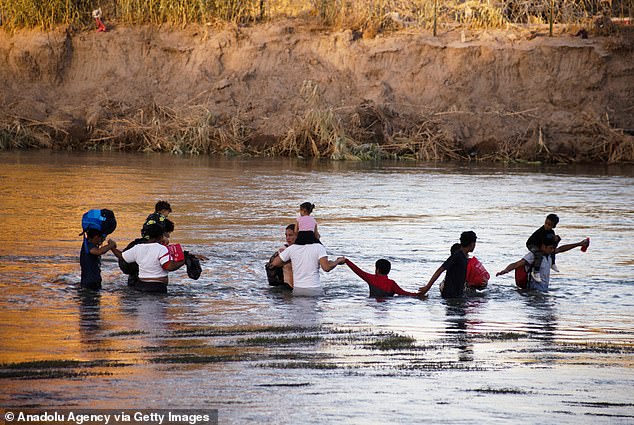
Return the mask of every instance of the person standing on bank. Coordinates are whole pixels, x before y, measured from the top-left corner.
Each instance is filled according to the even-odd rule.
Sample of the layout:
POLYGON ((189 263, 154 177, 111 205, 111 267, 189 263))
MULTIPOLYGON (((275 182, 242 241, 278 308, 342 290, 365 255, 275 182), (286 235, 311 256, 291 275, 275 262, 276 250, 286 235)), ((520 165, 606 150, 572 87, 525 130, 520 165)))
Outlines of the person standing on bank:
POLYGON ((336 266, 345 262, 345 257, 340 257, 333 261, 328 259, 325 247, 316 241, 313 237, 308 244, 303 245, 293 244, 284 250, 276 257, 271 260, 271 266, 276 267, 282 267, 284 263, 290 261, 292 262, 293 281, 293 295, 308 296, 319 296, 324 294, 319 272, 320 268, 326 272, 333 270, 336 266))
POLYGON ((474 231, 466 231, 461 234, 460 239, 460 249, 457 249, 436 271, 432 276, 427 284, 419 289, 419 295, 425 295, 444 271, 446 273, 444 284, 441 288, 441 296, 444 298, 459 298, 464 296, 465 285, 469 253, 474 251, 476 244, 477 237, 474 231))

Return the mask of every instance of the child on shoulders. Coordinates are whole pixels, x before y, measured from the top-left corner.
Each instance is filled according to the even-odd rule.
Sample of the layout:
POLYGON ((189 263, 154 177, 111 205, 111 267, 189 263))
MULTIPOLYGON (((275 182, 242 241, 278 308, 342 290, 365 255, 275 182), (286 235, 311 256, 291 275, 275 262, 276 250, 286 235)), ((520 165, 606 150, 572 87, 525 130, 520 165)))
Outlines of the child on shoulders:
POLYGON ((310 215, 316 206, 309 202, 305 202, 300 205, 299 212, 300 214, 295 223, 295 231, 296 237, 295 244, 300 245, 305 245, 315 243, 320 243, 320 235, 318 231, 318 226, 316 220, 310 215))
POLYGON ((155 205, 155 211, 147 216, 143 226, 141 232, 142 237, 147 240, 149 237, 147 233, 148 226, 155 224, 157 224, 164 228, 165 226, 165 221, 169 215, 172 211, 171 206, 168 201, 158 201, 155 205))

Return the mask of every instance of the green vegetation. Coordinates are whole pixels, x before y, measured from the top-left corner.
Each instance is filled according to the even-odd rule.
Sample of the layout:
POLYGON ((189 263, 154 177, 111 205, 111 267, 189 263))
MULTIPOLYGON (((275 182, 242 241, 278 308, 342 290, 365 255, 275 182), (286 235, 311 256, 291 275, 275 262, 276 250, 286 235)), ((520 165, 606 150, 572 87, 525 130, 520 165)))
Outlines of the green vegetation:
POLYGON ((437 3, 433 0, 185 0, 104 0, 97 2, 90 0, 0 0, 0 18, 5 28, 37 27, 47 29, 60 25, 86 26, 92 23, 91 11, 99 6, 107 23, 131 25, 146 24, 181 26, 191 24, 216 24, 225 22, 241 24, 287 16, 298 16, 313 19, 326 26, 357 30, 365 37, 372 37, 378 33, 404 27, 415 27, 431 29, 437 23, 441 25, 463 24, 475 28, 499 28, 509 24, 543 24, 548 22, 552 12, 552 20, 557 23, 574 24, 597 15, 605 15, 611 17, 631 17, 634 12, 634 0, 616 0, 612 1, 590 0, 555 1, 545 0, 499 0, 495 1, 473 0, 450 0, 437 3))
POLYGON ((412 349, 417 348, 415 344, 416 340, 411 337, 397 334, 393 333, 389 333, 379 340, 371 343, 366 346, 369 348, 383 350, 393 350, 412 349))

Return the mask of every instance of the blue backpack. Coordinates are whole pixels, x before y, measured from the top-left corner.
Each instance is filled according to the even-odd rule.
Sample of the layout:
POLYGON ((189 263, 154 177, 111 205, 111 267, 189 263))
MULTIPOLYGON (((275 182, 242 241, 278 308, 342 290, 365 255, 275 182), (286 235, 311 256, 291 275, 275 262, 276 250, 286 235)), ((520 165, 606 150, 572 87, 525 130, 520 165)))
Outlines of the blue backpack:
POLYGON ((116 219, 113 211, 106 209, 92 209, 83 214, 82 219, 82 227, 83 233, 87 232, 90 229, 97 229, 101 234, 106 235, 113 233, 117 225, 116 219))

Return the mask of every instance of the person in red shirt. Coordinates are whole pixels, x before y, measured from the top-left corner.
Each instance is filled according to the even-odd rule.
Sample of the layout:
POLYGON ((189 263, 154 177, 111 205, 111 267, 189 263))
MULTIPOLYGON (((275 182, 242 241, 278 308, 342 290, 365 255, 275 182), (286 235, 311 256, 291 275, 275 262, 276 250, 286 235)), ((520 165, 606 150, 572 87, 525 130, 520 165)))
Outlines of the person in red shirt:
POLYGON ((362 270, 346 257, 345 262, 351 270, 367 283, 368 283, 371 297, 379 298, 386 297, 391 297, 396 294, 404 296, 422 297, 418 292, 409 292, 404 290, 393 280, 388 277, 391 267, 390 261, 383 259, 377 260, 375 264, 375 274, 368 273, 362 270))

